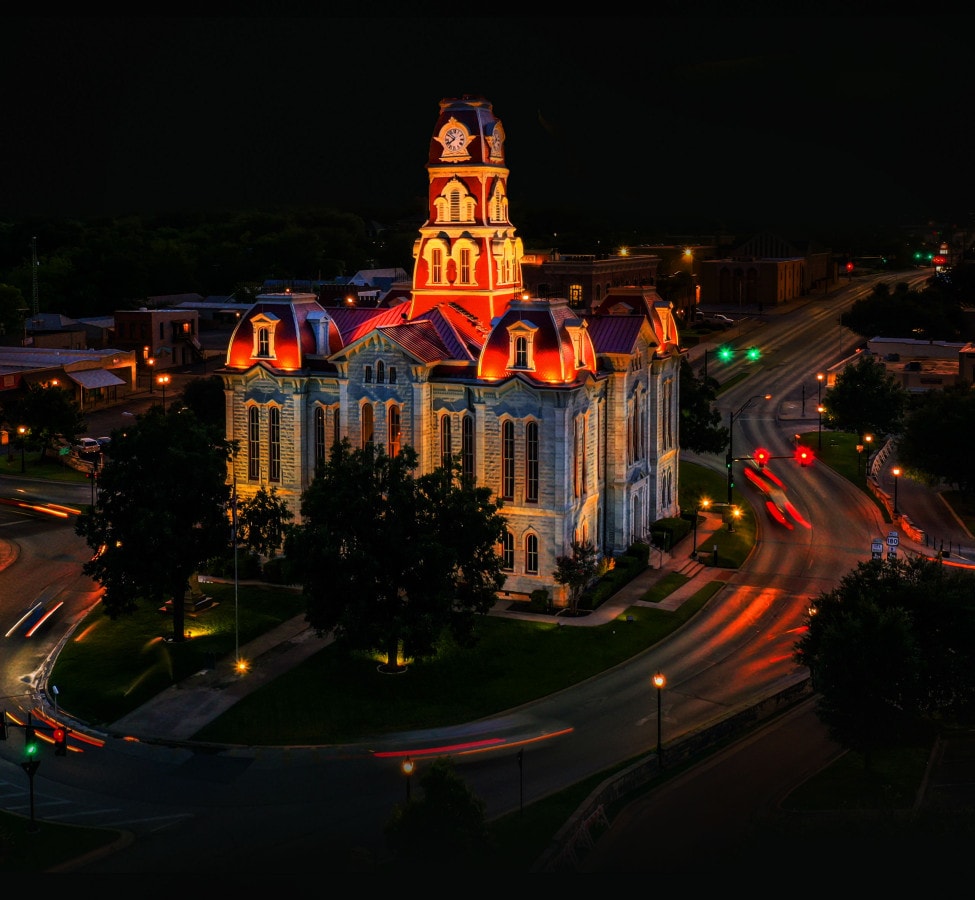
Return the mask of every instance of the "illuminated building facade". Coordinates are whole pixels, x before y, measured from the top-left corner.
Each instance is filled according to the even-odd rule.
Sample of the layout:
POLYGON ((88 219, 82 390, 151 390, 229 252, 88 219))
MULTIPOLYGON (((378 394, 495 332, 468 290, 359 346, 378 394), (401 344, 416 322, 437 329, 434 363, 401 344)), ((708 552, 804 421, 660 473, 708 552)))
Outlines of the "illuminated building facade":
POLYGON ((526 600, 534 589, 546 589, 557 606, 568 603, 563 587, 553 579, 557 556, 571 554, 571 541, 592 541, 601 556, 618 556, 634 541, 647 538, 653 521, 678 514, 679 341, 671 307, 649 287, 614 287, 592 314, 574 310, 566 298, 535 299, 524 294, 521 273, 522 244, 509 220, 503 126, 483 97, 442 100, 429 147, 429 211, 415 244, 412 290, 407 301, 370 308, 323 305, 313 293, 261 294, 231 336, 221 374, 226 387, 228 438, 239 442, 234 474, 241 498, 275 486, 300 521, 300 498, 335 441, 347 437, 355 448, 373 441, 394 455, 407 445, 417 449, 421 473, 437 468, 448 454, 458 458, 464 471, 501 498, 508 529, 502 546, 509 596, 526 600))

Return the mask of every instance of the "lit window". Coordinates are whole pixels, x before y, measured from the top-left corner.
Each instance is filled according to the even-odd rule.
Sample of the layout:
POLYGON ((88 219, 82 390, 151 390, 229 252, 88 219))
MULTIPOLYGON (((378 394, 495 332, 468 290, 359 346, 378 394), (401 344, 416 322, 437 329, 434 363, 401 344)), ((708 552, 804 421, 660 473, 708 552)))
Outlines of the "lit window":
POLYGON ((464 415, 462 422, 462 452, 461 465, 463 478, 472 480, 475 476, 474 465, 474 422, 473 417, 469 415, 464 415))
POLYGON ((361 409, 361 428, 360 432, 361 444, 361 448, 365 449, 373 444, 374 438, 374 414, 372 404, 365 403, 361 409))
POLYGON ((400 411, 398 407, 394 406, 389 408, 388 413, 388 439, 387 443, 389 456, 394 457, 399 454, 401 447, 401 422, 400 411))
POLYGON ((537 502, 539 487, 539 456, 538 425, 534 422, 529 422, 526 427, 526 502, 537 502))
POLYGON ((515 448, 514 425, 510 420, 506 420, 502 426, 502 498, 506 500, 513 500, 515 487, 515 448))
POLYGON ((260 415, 258 407, 252 405, 248 412, 248 479, 253 480, 259 480, 260 476, 260 415))
POLYGON ((316 407, 314 413, 314 457, 316 466, 325 460, 326 453, 326 413, 324 408, 320 407, 316 407))
POLYGON ((538 556, 538 537, 534 534, 530 534, 526 536, 525 545, 525 569, 527 574, 538 574, 538 567, 539 563, 538 556))
POLYGON ((452 438, 452 432, 451 419, 449 415, 443 415, 440 420, 441 456, 441 463, 442 467, 450 469, 451 465, 452 450, 451 446, 452 438))
POLYGON ((281 438, 280 409, 272 406, 269 410, 269 480, 275 482, 281 481, 281 438))
POLYGON ((504 571, 514 571, 514 537, 510 531, 505 530, 502 537, 502 561, 501 566, 504 571))

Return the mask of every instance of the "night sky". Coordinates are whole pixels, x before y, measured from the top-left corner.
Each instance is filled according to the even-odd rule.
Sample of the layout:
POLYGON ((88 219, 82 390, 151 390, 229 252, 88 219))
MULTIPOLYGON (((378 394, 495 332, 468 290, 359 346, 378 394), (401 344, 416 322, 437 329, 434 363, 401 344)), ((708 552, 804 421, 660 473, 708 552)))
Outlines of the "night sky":
POLYGON ((829 222, 893 224, 968 223, 975 219, 971 126, 971 16, 801 17, 765 14, 718 17, 298 18, 3 18, 5 37, 0 63, 3 118, 0 134, 0 219, 314 206, 374 214, 422 207, 427 188, 426 153, 441 98, 473 94, 488 98, 505 127, 511 208, 571 209, 664 227, 693 222, 704 230, 745 221, 767 226, 829 222))

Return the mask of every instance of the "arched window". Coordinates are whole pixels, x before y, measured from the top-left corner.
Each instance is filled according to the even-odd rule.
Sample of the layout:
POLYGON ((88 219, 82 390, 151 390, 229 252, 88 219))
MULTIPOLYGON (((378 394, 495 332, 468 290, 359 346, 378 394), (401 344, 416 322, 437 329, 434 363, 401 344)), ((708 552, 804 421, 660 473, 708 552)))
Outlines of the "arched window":
POLYGON ((327 442, 326 433, 326 410, 322 407, 316 407, 314 411, 314 459, 316 468, 326 459, 327 442))
POLYGON ((473 417, 469 415, 464 415, 462 422, 462 456, 461 460, 462 476, 466 479, 473 479, 475 475, 474 432, 474 422, 473 417))
POLYGON ((504 571, 514 571, 514 536, 510 531, 505 530, 502 536, 502 561, 501 566, 504 571))
POLYGON ((260 412, 258 407, 252 405, 248 411, 248 479, 253 480, 260 480, 260 455, 261 451, 260 438, 260 412))
POLYGON ((279 407, 273 406, 269 408, 269 481, 277 482, 281 481, 281 413, 279 407))
POLYGON ((387 428, 388 432, 387 449, 388 456, 394 457, 399 454, 401 447, 401 419, 399 407, 393 406, 388 409, 387 418, 387 428))
POLYGON ((366 365, 364 368, 364 383, 372 383, 373 378, 371 365, 366 365))
POLYGON ((360 413, 360 432, 361 448, 365 449, 373 444, 374 440, 374 412, 371 404, 366 403, 362 405, 360 413))
POLYGON ((526 536, 525 543, 525 570, 527 574, 538 574, 539 559, 538 556, 538 538, 536 534, 531 533, 526 536))
POLYGON ((452 449, 452 432, 451 417, 448 415, 443 415, 440 420, 440 435, 441 463, 442 467, 449 469, 451 465, 452 449))
POLYGON ((525 474, 526 482, 525 498, 527 502, 537 502, 539 493, 539 457, 538 424, 530 421, 526 426, 525 435, 526 440, 525 457, 526 470, 525 474))
POLYGON ((515 483, 515 446, 514 423, 509 420, 505 420, 502 426, 502 498, 509 501, 514 499, 515 483))

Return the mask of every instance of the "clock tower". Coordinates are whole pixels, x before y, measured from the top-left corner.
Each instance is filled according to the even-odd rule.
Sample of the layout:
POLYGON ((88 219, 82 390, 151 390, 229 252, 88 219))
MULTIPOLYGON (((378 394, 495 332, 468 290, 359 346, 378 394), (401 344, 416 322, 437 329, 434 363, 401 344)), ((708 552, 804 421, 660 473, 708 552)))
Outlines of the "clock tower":
POLYGON ((429 174, 429 213, 415 244, 411 319, 444 302, 462 307, 486 324, 502 313, 522 289, 521 272, 522 245, 508 219, 507 179, 509 170, 505 165, 504 129, 493 113, 492 104, 483 98, 466 95, 462 98, 442 100, 430 144, 427 167, 429 174))

